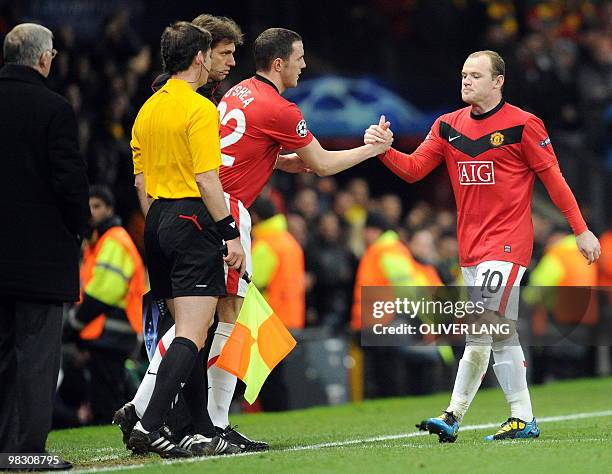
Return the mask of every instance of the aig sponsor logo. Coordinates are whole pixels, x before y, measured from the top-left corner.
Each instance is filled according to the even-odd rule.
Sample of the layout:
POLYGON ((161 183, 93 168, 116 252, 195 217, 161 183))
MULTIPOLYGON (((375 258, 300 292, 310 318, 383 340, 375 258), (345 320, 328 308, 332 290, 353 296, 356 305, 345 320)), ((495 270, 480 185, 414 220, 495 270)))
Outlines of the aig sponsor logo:
POLYGON ((459 177, 459 183, 462 185, 484 185, 495 184, 494 165, 492 161, 462 161, 458 162, 457 161, 459 177))

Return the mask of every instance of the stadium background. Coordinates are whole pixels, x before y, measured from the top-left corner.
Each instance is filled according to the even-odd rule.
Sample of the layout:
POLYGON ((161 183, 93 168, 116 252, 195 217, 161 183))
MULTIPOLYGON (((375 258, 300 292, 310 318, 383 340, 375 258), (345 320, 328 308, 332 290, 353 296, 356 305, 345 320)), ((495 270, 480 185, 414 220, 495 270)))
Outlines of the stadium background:
MULTIPOLYGON (((48 0, 0 1, 0 39, 17 23, 36 20, 54 30, 57 55, 49 81, 50 87, 67 97, 78 113, 81 148, 88 163, 91 182, 111 186, 117 198, 117 210, 136 241, 141 241, 142 222, 133 185, 129 136, 136 112, 150 94, 150 83, 160 71, 159 36, 164 26, 176 19, 190 19, 203 12, 233 17, 245 31, 245 45, 237 50, 237 63, 223 87, 231 86, 254 72, 250 44, 263 29, 277 25, 294 29, 304 37, 307 67, 296 90, 287 95, 302 106, 311 129, 327 147, 357 146, 362 140, 363 129, 381 113, 388 113, 396 131, 396 146, 406 152, 416 147, 436 115, 459 106, 459 71, 467 53, 484 47, 499 51, 507 62, 506 100, 538 114, 545 121, 563 169, 588 221, 597 235, 611 230, 612 116, 612 3, 601 1, 465 1, 372 0, 311 2, 254 0, 235 2, 48 0), (356 103, 363 121, 359 129, 350 118, 356 103), (336 128, 326 126, 333 116, 336 128)), ((336 177, 321 179, 311 175, 291 176, 277 173, 266 192, 289 217, 290 230, 304 248, 307 265, 307 328, 297 334, 301 343, 283 368, 290 407, 340 403, 363 396, 400 395, 449 389, 455 364, 445 364, 434 354, 423 354, 407 349, 388 352, 397 378, 383 390, 366 377, 364 390, 355 392, 350 378, 357 359, 354 336, 348 331, 355 269, 363 249, 362 222, 366 210, 381 210, 392 223, 417 258, 436 266, 445 284, 453 282, 458 275, 453 198, 446 173, 442 168, 417 185, 406 185, 373 159, 336 177)), ((605 375, 610 371, 609 351, 592 347, 567 353, 530 351, 535 363, 531 375, 536 383, 566 377, 605 375)), ((540 187, 534 200, 536 237, 532 267, 537 264, 553 231, 570 231, 540 187)))

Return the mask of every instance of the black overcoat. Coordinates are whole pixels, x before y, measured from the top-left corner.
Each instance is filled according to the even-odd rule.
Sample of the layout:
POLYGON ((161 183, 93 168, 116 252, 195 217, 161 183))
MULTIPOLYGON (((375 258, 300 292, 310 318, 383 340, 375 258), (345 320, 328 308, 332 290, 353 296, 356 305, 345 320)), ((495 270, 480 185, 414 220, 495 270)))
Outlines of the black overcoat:
POLYGON ((35 70, 26 66, 7 64, 0 71, 0 295, 29 300, 56 302, 78 300, 80 236, 86 227, 89 216, 87 175, 85 163, 78 149, 76 117, 71 106, 62 96, 46 88, 44 77, 35 70))

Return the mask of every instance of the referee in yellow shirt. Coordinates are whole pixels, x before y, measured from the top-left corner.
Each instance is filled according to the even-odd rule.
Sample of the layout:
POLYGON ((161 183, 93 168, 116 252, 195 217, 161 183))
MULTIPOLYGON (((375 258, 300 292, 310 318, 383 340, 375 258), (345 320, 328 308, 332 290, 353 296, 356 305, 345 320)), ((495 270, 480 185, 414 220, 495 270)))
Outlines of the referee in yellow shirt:
POLYGON ((148 407, 130 435, 128 447, 137 452, 156 452, 163 457, 185 457, 194 454, 216 454, 233 452, 234 446, 217 437, 206 409, 207 390, 205 379, 206 358, 202 350, 219 296, 226 296, 222 249, 223 240, 229 251, 224 261, 242 275, 245 265, 245 256, 240 241, 239 231, 227 208, 218 174, 220 163, 219 116, 214 105, 195 91, 207 82, 211 61, 210 56, 211 36, 209 32, 187 22, 177 22, 166 28, 161 38, 161 53, 165 70, 172 76, 165 85, 147 100, 139 112, 133 128, 132 141, 135 181, 142 209, 145 214, 145 249, 152 293, 157 298, 165 298, 175 319, 176 335, 159 366, 155 387, 148 407), (182 392, 192 412, 195 435, 188 451, 174 444, 164 419, 183 383, 182 392))

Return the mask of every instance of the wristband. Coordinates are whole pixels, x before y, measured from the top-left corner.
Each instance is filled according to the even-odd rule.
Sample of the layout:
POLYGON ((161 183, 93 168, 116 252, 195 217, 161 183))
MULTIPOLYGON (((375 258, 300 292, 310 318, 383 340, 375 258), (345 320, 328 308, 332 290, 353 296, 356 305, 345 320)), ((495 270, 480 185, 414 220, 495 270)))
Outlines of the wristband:
POLYGON ((240 237, 240 233, 236 225, 234 218, 230 214, 228 216, 215 223, 216 228, 219 233, 224 241, 228 241, 240 237))

